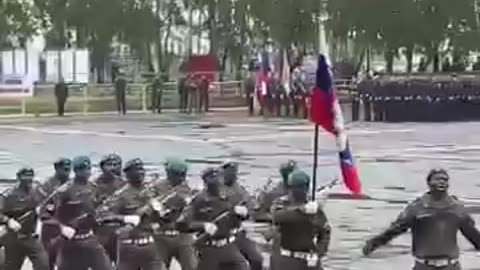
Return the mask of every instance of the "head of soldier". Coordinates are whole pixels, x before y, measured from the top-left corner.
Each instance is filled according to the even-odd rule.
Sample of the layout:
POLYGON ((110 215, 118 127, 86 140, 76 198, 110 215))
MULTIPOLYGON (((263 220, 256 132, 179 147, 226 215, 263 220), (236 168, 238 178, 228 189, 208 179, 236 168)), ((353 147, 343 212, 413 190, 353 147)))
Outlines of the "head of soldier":
POLYGON ((229 161, 229 162, 224 163, 221 168, 222 169, 223 179, 223 184, 229 186, 231 186, 236 183, 238 176, 238 163, 229 161))
POLYGON ((440 168, 438 169, 432 169, 427 176, 427 184, 431 193, 437 193, 435 194, 443 193, 447 193, 449 186, 449 176, 446 170, 440 168))
POLYGON ((34 171, 32 168, 28 167, 23 167, 25 168, 21 168, 17 173, 17 178, 19 181, 20 186, 26 189, 31 189, 31 188, 33 184, 34 175, 34 171))
POLYGON ((184 161, 180 159, 176 158, 169 158, 165 163, 165 169, 167 177, 167 180, 174 186, 178 185, 182 183, 186 180, 186 177, 188 169, 188 164, 184 161))
POLYGON ((55 176, 59 179, 64 181, 69 179, 71 173, 72 167, 72 163, 70 159, 66 158, 59 158, 58 160, 54 162, 55 176))
POLYGON ((75 179, 78 180, 88 181, 92 173, 91 168, 91 161, 89 157, 85 156, 79 156, 74 158, 72 162, 73 170, 75 175, 75 179))
POLYGON ((288 195, 291 200, 298 202, 305 202, 307 199, 307 195, 309 188, 310 180, 310 176, 303 171, 298 169, 295 169, 289 176, 287 181, 288 195))
POLYGON ((220 171, 216 168, 208 168, 203 171, 201 176, 207 189, 207 191, 213 194, 218 194, 220 189, 221 182, 220 181, 220 171))
POLYGON ((129 160, 125 165, 123 171, 128 181, 133 184, 142 184, 145 178, 145 173, 144 164, 142 160, 138 158, 134 158, 136 159, 129 160))
POLYGON ((280 166, 280 170, 279 171, 281 175, 283 181, 286 186, 289 178, 289 175, 297 168, 297 164, 295 161, 291 160, 288 161, 280 166))
POLYGON ((111 154, 111 158, 115 161, 111 162, 113 163, 113 169, 112 171, 115 175, 120 177, 122 174, 122 158, 117 154, 111 154))
POLYGON ((103 174, 110 176, 119 176, 118 171, 120 167, 121 169, 121 164, 119 165, 120 162, 119 161, 117 157, 119 156, 114 154, 110 154, 102 158, 99 165, 101 169, 103 174))

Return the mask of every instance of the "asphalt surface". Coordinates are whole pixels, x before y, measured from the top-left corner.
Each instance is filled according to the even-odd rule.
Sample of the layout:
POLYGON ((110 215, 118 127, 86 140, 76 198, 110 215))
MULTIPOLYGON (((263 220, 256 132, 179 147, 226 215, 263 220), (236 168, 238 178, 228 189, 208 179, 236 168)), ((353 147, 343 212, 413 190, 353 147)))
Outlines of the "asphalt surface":
MULTIPOLYGON (((223 112, 202 116, 186 116, 172 113, 160 116, 149 115, 70 117, 59 119, 54 117, 6 119, 0 119, 0 177, 12 178, 19 167, 27 164, 35 168, 40 180, 52 173, 52 161, 61 156, 89 155, 96 163, 104 153, 118 152, 125 160, 140 157, 147 162, 150 173, 163 174, 162 163, 167 157, 174 156, 188 159, 191 165, 189 179, 191 185, 200 186, 199 172, 208 166, 214 166, 227 159, 235 159, 241 163, 240 172, 245 185, 253 191, 262 186, 269 178, 278 178, 278 165, 284 161, 294 158, 308 173, 312 171, 313 126, 306 121, 294 119, 247 118, 244 112, 223 112)), ((417 124, 413 123, 396 124, 364 123, 348 124, 348 129, 352 150, 358 165, 365 193, 373 197, 386 200, 327 199, 325 208, 333 228, 333 237, 330 251, 325 261, 326 269, 389 269, 393 270, 409 269, 413 262, 410 254, 410 233, 395 239, 392 244, 380 249, 369 258, 360 257, 360 249, 364 241, 388 226, 405 205, 397 200, 411 200, 426 190, 425 177, 431 167, 443 167, 449 170, 451 177, 452 192, 472 204, 479 203, 476 199, 480 187, 478 182, 480 154, 480 123, 417 124)), ((318 184, 326 183, 339 175, 334 139, 323 132, 320 136, 318 184)), ((477 252, 459 235, 462 251, 462 262, 464 269, 480 269, 477 252)), ((338 186, 328 191, 332 193, 347 193, 344 187, 338 186)), ((479 215, 474 214, 475 221, 479 222, 479 215)))

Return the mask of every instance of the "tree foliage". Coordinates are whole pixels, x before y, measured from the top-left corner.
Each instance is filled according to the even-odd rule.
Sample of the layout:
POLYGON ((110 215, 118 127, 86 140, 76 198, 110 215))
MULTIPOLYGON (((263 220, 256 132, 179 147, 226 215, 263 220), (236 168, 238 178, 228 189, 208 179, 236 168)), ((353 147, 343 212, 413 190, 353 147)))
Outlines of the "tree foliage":
POLYGON ((280 47, 288 47, 294 45, 313 48, 318 43, 319 16, 325 12, 329 15, 326 25, 332 43, 338 48, 351 43, 360 51, 370 48, 385 55, 389 66, 401 51, 410 59, 414 52, 421 52, 432 62, 439 57, 439 49, 445 47, 457 53, 477 50, 480 45, 480 32, 474 0, 279 0, 36 0, 32 1, 2 0, 0 6, 0 40, 4 46, 8 44, 8 36, 14 34, 24 39, 41 30, 47 35, 47 46, 63 48, 68 45, 68 29, 75 29, 77 34, 77 46, 90 48, 102 59, 109 51, 113 39, 130 45, 132 49, 140 55, 148 58, 148 47, 150 43, 158 46, 158 55, 167 54, 166 44, 173 26, 189 24, 187 9, 202 14, 203 19, 195 25, 188 26, 209 32, 212 53, 230 57, 240 65, 243 56, 253 48, 261 47, 267 40, 272 40, 280 47))

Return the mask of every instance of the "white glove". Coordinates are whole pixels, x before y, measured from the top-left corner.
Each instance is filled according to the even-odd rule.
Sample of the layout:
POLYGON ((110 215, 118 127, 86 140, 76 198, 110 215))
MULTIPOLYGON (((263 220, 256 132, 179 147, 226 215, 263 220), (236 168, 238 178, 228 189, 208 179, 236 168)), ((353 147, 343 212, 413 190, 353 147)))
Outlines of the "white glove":
POLYGON ((153 200, 153 198, 150 202, 151 206, 155 212, 156 211, 161 217, 164 217, 167 213, 168 215, 169 210, 165 208, 163 204, 162 204, 157 200, 153 200))
POLYGON ((140 216, 134 215, 127 215, 129 216, 124 216, 124 222, 130 224, 134 226, 138 226, 139 225, 141 220, 140 216))
POLYGON ((15 232, 17 232, 22 228, 21 224, 14 219, 12 218, 10 218, 7 222, 7 227, 11 230, 15 232))
POLYGON ((248 209, 244 206, 235 206, 234 209, 235 214, 240 215, 238 216, 246 217, 248 214, 248 209))
POLYGON ((307 214, 312 215, 317 213, 319 207, 317 202, 316 201, 312 201, 307 203, 304 205, 304 212, 307 214))
POLYGON ((8 230, 6 226, 4 225, 0 225, 0 237, 3 237, 6 233, 7 235, 8 230))
POLYGON ((72 239, 76 232, 76 230, 71 227, 63 225, 60 226, 60 231, 62 235, 68 239, 72 239))
POLYGON ((215 224, 207 222, 207 223, 204 224, 204 229, 206 233, 210 235, 214 235, 216 232, 218 228, 217 227, 215 224))

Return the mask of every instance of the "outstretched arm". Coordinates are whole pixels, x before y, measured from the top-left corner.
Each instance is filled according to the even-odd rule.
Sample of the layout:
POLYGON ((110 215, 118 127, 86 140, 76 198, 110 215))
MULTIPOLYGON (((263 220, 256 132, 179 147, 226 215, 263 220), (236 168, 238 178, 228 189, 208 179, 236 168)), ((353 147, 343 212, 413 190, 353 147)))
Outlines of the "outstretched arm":
POLYGON ((410 228, 415 216, 414 211, 414 206, 410 205, 403 211, 402 211, 395 221, 384 231, 378 235, 368 240, 365 245, 363 249, 364 255, 368 255, 381 246, 385 245, 393 239, 407 231, 410 228))
POLYGON ((475 248, 475 249, 480 250, 480 231, 475 227, 475 223, 471 216, 465 213, 462 219, 462 222, 460 226, 460 230, 461 232, 465 237, 475 248))

